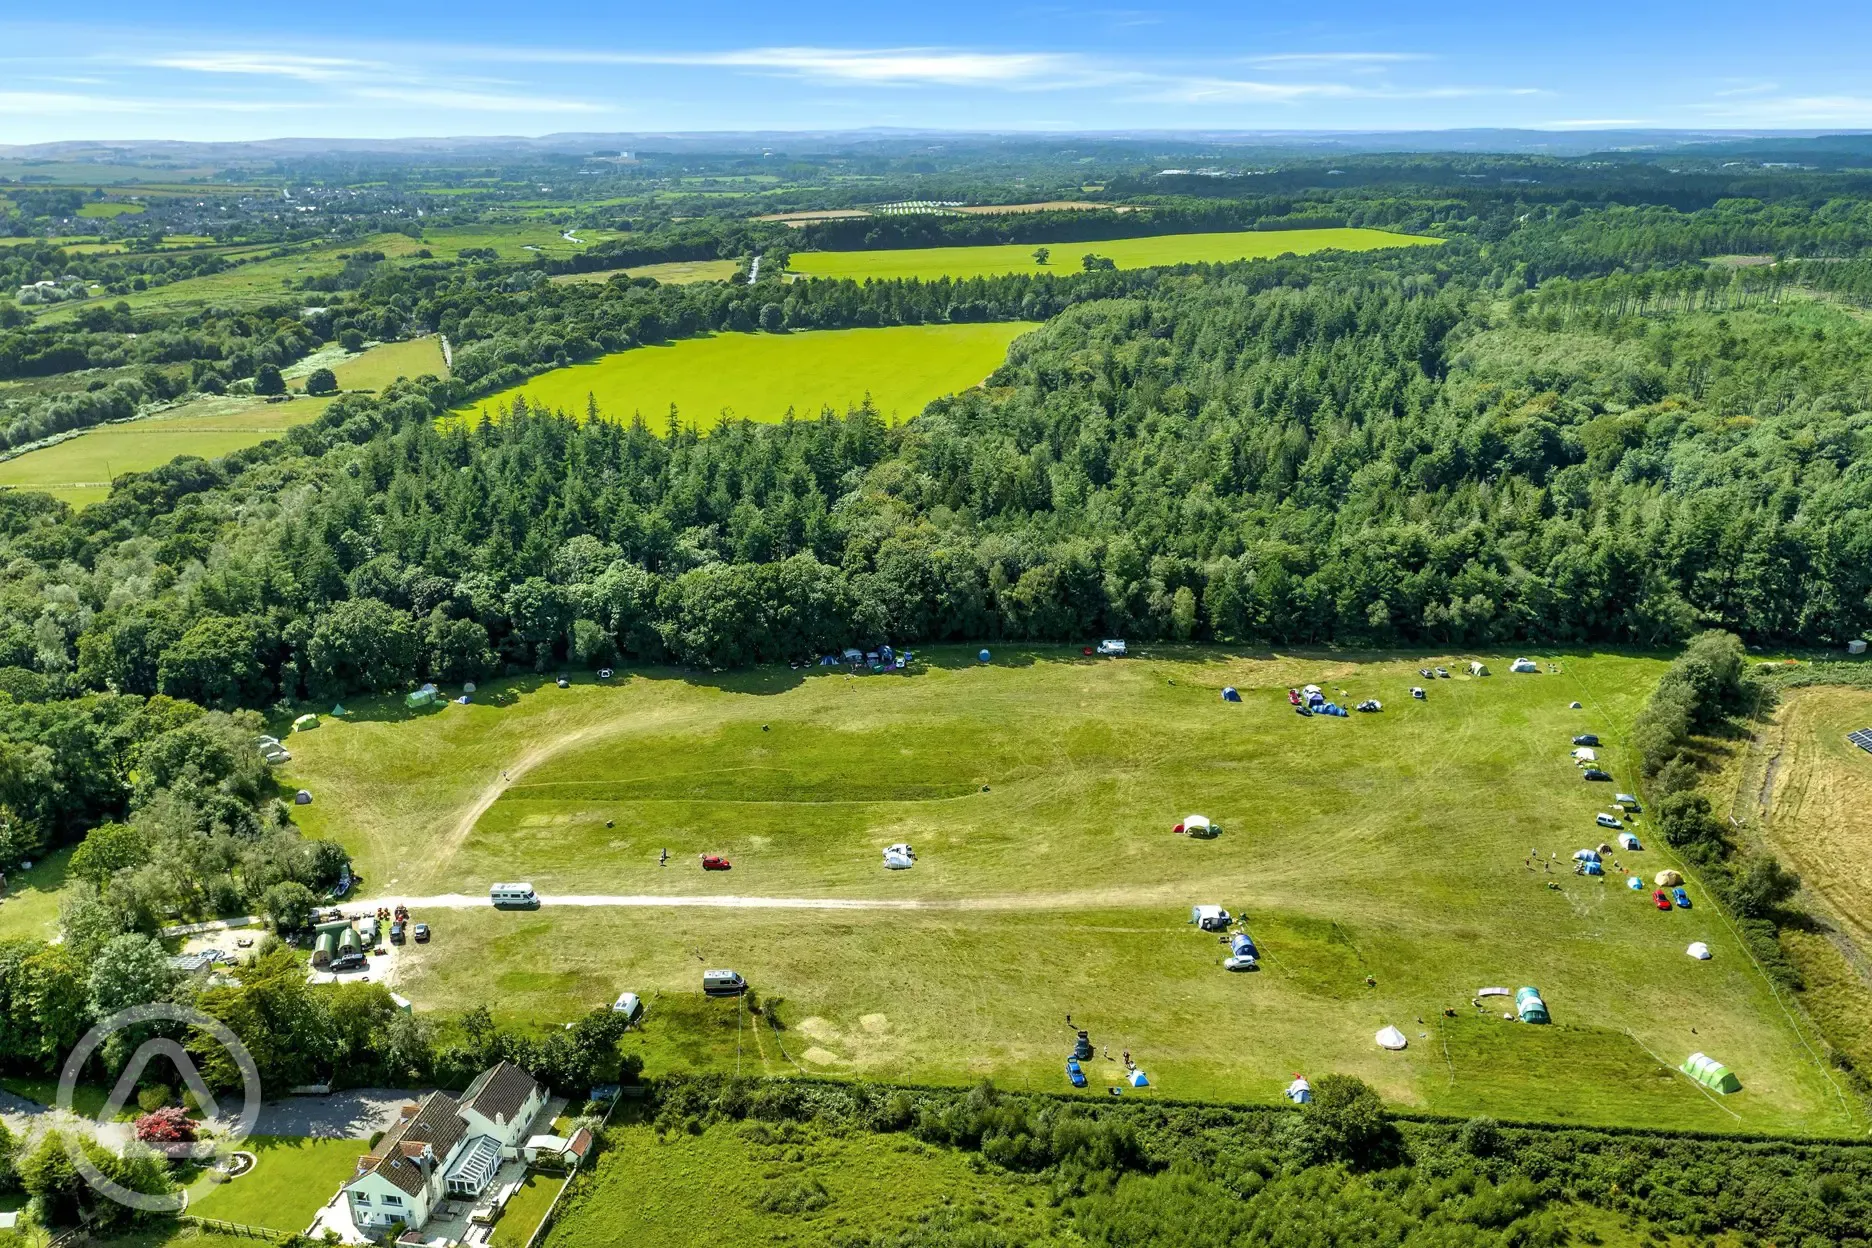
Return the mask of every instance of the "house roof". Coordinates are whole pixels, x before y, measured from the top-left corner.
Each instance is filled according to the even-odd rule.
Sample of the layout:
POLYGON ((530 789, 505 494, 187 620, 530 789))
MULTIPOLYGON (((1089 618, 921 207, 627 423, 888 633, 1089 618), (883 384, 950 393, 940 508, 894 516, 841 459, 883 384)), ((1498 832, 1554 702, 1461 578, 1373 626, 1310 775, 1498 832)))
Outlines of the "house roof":
POLYGON ((465 1133, 466 1128, 456 1103, 445 1093, 433 1092, 424 1098, 411 1113, 406 1109, 400 1121, 387 1132, 373 1152, 361 1158, 352 1182, 369 1174, 378 1174, 412 1196, 423 1190, 427 1169, 421 1158, 425 1146, 431 1149, 437 1161, 445 1157, 465 1133))
POLYGON ((573 1135, 567 1145, 565 1151, 573 1153, 582 1158, 589 1153, 595 1141, 593 1134, 588 1128, 581 1127, 573 1135))
POLYGON ((528 1100, 537 1093, 538 1085, 526 1071, 509 1062, 503 1061, 476 1077, 463 1095, 460 1105, 462 1111, 472 1110, 488 1120, 512 1121, 528 1100))

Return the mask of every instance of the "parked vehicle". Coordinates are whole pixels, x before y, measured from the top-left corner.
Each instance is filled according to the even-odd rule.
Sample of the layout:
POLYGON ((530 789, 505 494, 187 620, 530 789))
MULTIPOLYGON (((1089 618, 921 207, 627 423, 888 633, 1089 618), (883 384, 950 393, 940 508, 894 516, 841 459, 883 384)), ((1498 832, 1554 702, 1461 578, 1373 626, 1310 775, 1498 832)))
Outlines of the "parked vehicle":
POLYGON ((747 991, 748 985, 744 978, 732 969, 705 970, 702 979, 702 985, 704 993, 711 996, 737 996, 747 991))
POLYGON ((493 884, 490 889, 490 899, 495 908, 510 909, 538 909, 541 903, 538 896, 530 883, 493 884))
POLYGON ((611 1008, 613 1012, 624 1014, 626 1024, 637 1018, 642 1012, 642 1003, 637 993, 625 992, 618 996, 611 1008))
POLYGON ((1596 747, 1600 745, 1600 740, 1597 735, 1588 733, 1574 736, 1571 743, 1576 746, 1596 747))
POLYGON ((1088 1081, 1081 1067, 1077 1058, 1069 1057, 1066 1063, 1066 1074, 1072 1086, 1076 1088, 1082 1088, 1087 1086, 1088 1081))
POLYGON ((1598 813, 1595 818, 1598 826, 1615 829, 1621 829, 1625 826, 1621 820, 1607 813, 1598 813))
POLYGON ((1257 959, 1251 955, 1225 957, 1223 964, 1224 969, 1233 972, 1239 972, 1252 971, 1258 969, 1257 959))
POLYGON ((429 943, 431 932, 429 926, 425 923, 416 923, 412 932, 416 943, 429 943))
POLYGON ((1673 889, 1673 895, 1676 905, 1680 908, 1691 908, 1691 902, 1686 889, 1680 886, 1673 889))
POLYGON ((702 867, 705 871, 732 870, 732 862, 721 855, 711 854, 703 854, 701 858, 702 867))
POLYGON ((1671 901, 1663 891, 1659 890, 1654 892, 1654 902, 1659 909, 1665 911, 1669 911, 1673 908, 1671 901))
POLYGON ((403 945, 406 939, 404 923, 398 921, 391 924, 389 935, 391 943, 395 945, 403 945))
POLYGON ((1448 679, 1450 675, 1449 671, 1443 667, 1439 666, 1434 669, 1437 678, 1448 679))
POLYGON ((1605 782, 1610 782, 1612 778, 1611 774, 1601 769, 1595 768, 1588 768, 1583 773, 1583 778, 1588 781, 1605 782))

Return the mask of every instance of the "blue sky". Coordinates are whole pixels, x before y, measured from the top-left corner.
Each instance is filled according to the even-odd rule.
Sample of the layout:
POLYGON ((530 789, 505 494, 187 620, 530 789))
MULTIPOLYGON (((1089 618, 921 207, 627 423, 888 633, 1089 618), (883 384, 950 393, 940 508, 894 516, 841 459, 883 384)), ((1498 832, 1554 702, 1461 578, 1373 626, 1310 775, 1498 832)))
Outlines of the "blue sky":
POLYGON ((98 0, 70 7, 83 18, 57 21, 58 6, 34 6, 35 21, 18 20, 19 5, 0 5, 0 144, 95 138, 226 140, 292 136, 379 137, 605 131, 923 127, 988 130, 1173 129, 1329 130, 1469 127, 1872 128, 1872 4, 1851 0, 1516 3, 1264 0, 1111 6, 969 0, 770 3, 713 2, 609 6, 490 3, 486 0, 420 6, 335 0, 290 5, 98 0))

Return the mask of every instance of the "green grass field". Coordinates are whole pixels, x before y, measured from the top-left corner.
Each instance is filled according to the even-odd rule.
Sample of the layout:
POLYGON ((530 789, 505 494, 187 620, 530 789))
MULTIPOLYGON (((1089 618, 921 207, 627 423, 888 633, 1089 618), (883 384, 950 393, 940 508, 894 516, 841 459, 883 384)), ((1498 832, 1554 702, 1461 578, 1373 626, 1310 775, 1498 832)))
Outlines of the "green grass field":
POLYGON ((665 284, 687 284, 705 281, 721 281, 733 277, 738 267, 737 261, 724 259, 681 261, 644 265, 628 269, 615 269, 584 273, 562 275, 551 279, 556 284, 602 283, 619 274, 626 274, 632 277, 648 277, 665 284))
MULTIPOLYGON (((946 649, 912 678, 772 669, 705 680, 657 670, 607 684, 484 689, 477 704, 412 716, 388 702, 295 738, 281 782, 316 794, 297 814, 306 834, 340 839, 354 854, 370 896, 482 895, 493 880, 530 879, 549 899, 538 913, 433 909, 434 942, 403 954, 398 989, 429 1010, 487 1003, 506 1018, 544 1025, 633 989, 651 997, 648 1024, 633 1036, 651 1071, 720 1068, 1061 1088, 1068 1013, 1114 1056, 1128 1047, 1166 1096, 1272 1101, 1294 1070, 1360 1074, 1396 1103, 1463 1115, 1712 1129, 1864 1131, 1724 921, 1699 894, 1696 910, 1659 913, 1619 879, 1577 879, 1563 867, 1573 849, 1597 843, 1609 786, 1583 784, 1567 755, 1572 732, 1599 731, 1620 782, 1632 779, 1623 735, 1663 661, 1611 655, 1564 656, 1565 674, 1436 681, 1428 703, 1408 698, 1420 659, 1253 658, 1195 649, 1148 661, 1090 662, 1073 650, 1003 651, 989 668, 946 649), (1245 913, 1267 956, 1259 974, 1225 974, 1218 942, 1185 923, 1198 901, 1245 913), (1384 714, 1339 720, 1293 716, 1284 690, 1308 681, 1387 701, 1384 714), (775 1008, 784 1032, 697 993, 700 970, 734 965, 775 1008), (1527 1027, 1470 1004, 1479 985, 1542 988, 1556 1025, 1527 1027), (563 894, 835 900, 842 909, 735 904, 552 905, 563 894), (1747 1089, 1718 1103, 1669 1069, 1699 1048, 1731 1064, 1747 1089), (1214 841, 1173 836, 1169 828, 1193 810, 1224 825, 1214 841), (878 850, 901 839, 918 847, 915 871, 884 872, 878 850), (1379 1051, 1371 1036, 1388 1023, 1407 1032, 1406 1052, 1379 1051), (732 872, 701 873, 700 852, 729 854, 732 872), (1525 866, 1530 846, 1559 857, 1552 874, 1525 866), (1717 952, 1706 964, 1683 954, 1699 938, 1717 952), (1243 690, 1244 705, 1219 701, 1223 683, 1243 690)), ((1659 844, 1631 859, 1647 876, 1674 861, 1659 844)), ((1119 1066, 1093 1063, 1094 1095, 1119 1066)))
POLYGON ((778 421, 790 407, 799 418, 816 418, 825 406, 841 412, 869 396, 886 420, 908 420, 935 398, 977 385, 1000 365, 1012 340, 1035 326, 1018 322, 808 331, 780 334, 727 333, 638 348, 549 372, 477 402, 472 410, 494 412, 523 393, 531 403, 582 415, 592 395, 605 415, 620 420, 640 412, 655 430, 663 430, 670 404, 675 403, 685 423, 707 429, 726 413, 758 421, 778 421))
POLYGON ((347 352, 342 347, 332 344, 282 370, 291 390, 303 393, 305 377, 318 368, 331 368, 341 390, 381 390, 399 378, 413 378, 425 375, 445 377, 448 373, 438 336, 430 335, 409 340, 381 343, 356 353, 347 352))
POLYGON ((108 497, 110 481, 125 472, 146 471, 186 454, 212 459, 278 436, 291 426, 314 420, 332 399, 302 397, 273 405, 247 396, 204 397, 143 420, 100 427, 45 449, 0 463, 0 488, 41 490, 80 508, 108 497))
POLYGON ((600 229, 570 229, 570 233, 582 242, 574 242, 564 238, 565 228, 554 225, 519 223, 487 223, 425 230, 421 246, 430 249, 435 256, 453 258, 464 248, 492 248, 504 259, 520 259, 535 255, 562 256, 575 254, 596 243, 624 237, 619 231, 600 229))
POLYGON ((528 1175, 521 1187, 509 1200, 495 1226, 491 1242, 493 1248, 526 1248, 566 1180, 558 1176, 536 1173, 528 1175))
POLYGON ((58 932, 58 893, 65 883, 71 848, 65 848, 54 852, 39 860, 30 869, 10 871, 7 876, 4 900, 0 900, 0 939, 28 938, 49 939, 58 932))
POLYGON ((304 1230, 341 1184, 351 1177, 366 1143, 361 1140, 251 1136, 241 1146, 256 1155, 256 1166, 245 1175, 222 1184, 190 1206, 189 1212, 208 1218, 296 1233, 304 1230))
POLYGON ((97 201, 85 204, 78 209, 77 216, 81 218, 94 219, 108 219, 123 215, 141 213, 146 210, 143 204, 120 201, 97 201))
POLYGON ((788 271, 806 277, 901 279, 961 278, 1016 273, 1047 272, 1069 274, 1082 271, 1081 257, 1090 252, 1113 260, 1125 269, 1199 262, 1220 262, 1310 253, 1330 249, 1353 251, 1437 244, 1442 240, 1369 229, 1335 228, 1165 235, 1081 243, 1046 244, 1052 254, 1046 267, 1035 264, 1033 243, 887 250, 793 253, 788 271))

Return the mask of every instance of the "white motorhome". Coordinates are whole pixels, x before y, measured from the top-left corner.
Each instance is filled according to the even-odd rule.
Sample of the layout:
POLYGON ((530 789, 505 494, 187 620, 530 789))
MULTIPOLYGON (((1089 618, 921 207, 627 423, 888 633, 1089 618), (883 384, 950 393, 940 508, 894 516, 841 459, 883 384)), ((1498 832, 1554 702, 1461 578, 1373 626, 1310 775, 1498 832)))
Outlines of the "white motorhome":
POLYGON ((540 907, 540 900, 530 883, 493 884, 490 889, 490 901, 497 908, 510 908, 533 909, 540 907))
POLYGON ((1104 656, 1124 656, 1127 652, 1127 645, 1125 641, 1120 639, 1106 639, 1099 642, 1097 648, 1097 654, 1104 656))

